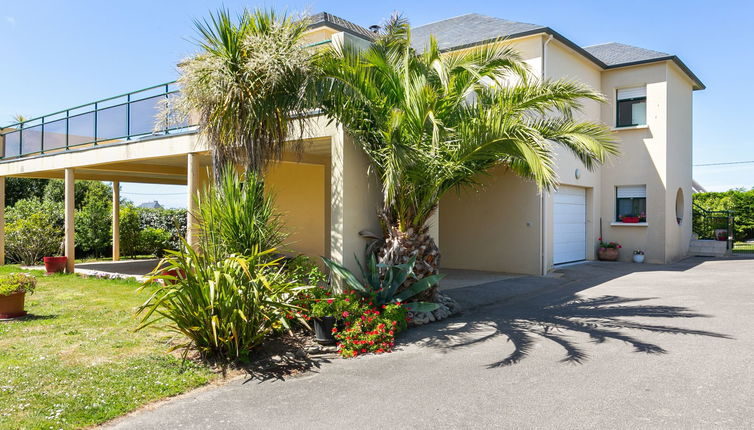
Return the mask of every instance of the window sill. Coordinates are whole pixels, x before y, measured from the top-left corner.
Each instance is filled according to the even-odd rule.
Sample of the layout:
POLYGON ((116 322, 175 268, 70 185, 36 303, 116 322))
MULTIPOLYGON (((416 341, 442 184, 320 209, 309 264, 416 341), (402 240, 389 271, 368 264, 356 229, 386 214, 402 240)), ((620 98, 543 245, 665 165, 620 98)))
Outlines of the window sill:
POLYGON ((632 227, 645 227, 649 226, 647 222, 630 223, 616 222, 611 222, 611 226, 632 227))
POLYGON ((636 126, 631 126, 615 127, 611 128, 611 131, 632 130, 649 129, 648 125, 638 125, 636 126))

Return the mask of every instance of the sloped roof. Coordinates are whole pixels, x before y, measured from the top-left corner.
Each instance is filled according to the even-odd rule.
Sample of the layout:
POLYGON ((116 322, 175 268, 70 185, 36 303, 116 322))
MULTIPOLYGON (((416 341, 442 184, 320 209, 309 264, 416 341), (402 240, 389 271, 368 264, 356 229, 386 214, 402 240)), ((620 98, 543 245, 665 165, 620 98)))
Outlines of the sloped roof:
MULTIPOLYGON (((434 35, 441 50, 454 50, 485 43, 502 38, 516 38, 534 34, 548 34, 602 68, 607 69, 667 60, 672 61, 688 75, 695 85, 695 89, 705 89, 704 83, 676 56, 666 53, 619 43, 608 43, 586 47, 581 47, 549 27, 528 23, 507 20, 474 13, 471 13, 411 28, 412 30, 412 45, 417 51, 422 51, 429 45, 430 35, 434 35)), ((344 19, 325 12, 312 15, 312 28, 327 25, 372 41, 376 35, 371 31, 344 19)))
POLYGON ((412 44, 416 50, 423 50, 429 43, 429 39, 432 34, 438 39, 439 49, 455 49, 476 44, 481 42, 505 37, 520 36, 526 33, 534 33, 543 31, 547 28, 540 25, 506 20, 473 13, 455 17, 412 28, 412 44))
POLYGON ((351 34, 363 38, 370 40, 374 38, 375 34, 371 31, 350 21, 344 19, 326 12, 321 12, 310 16, 311 21, 310 28, 315 28, 323 26, 328 26, 351 34))
POLYGON ((696 85, 696 89, 704 89, 705 85, 701 81, 677 56, 662 52, 634 46, 613 42, 584 47, 583 49, 604 63, 606 68, 611 68, 622 67, 669 60, 674 62, 679 68, 683 70, 696 85))

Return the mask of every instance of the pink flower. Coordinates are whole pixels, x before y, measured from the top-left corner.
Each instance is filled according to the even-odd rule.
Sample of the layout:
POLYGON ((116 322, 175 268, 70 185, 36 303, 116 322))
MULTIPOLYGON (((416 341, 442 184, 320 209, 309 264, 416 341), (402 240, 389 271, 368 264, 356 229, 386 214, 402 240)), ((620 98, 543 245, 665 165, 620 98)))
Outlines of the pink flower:
POLYGON ((342 314, 342 315, 344 318, 349 316, 349 312, 348 311, 344 311, 342 314))

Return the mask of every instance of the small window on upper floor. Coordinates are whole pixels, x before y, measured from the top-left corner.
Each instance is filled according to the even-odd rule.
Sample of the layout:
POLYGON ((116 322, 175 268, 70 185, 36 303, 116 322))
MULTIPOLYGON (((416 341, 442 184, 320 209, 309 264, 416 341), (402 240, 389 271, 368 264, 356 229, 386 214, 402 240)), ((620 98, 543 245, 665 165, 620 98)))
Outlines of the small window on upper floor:
POLYGON ((646 86, 640 87, 617 89, 617 118, 616 127, 625 127, 646 125, 646 86))

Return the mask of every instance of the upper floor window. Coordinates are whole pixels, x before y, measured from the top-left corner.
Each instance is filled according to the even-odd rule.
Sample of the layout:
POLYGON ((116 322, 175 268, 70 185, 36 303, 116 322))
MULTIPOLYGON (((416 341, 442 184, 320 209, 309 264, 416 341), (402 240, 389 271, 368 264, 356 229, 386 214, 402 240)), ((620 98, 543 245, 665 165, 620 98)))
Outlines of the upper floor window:
POLYGON ((619 222, 629 223, 646 222, 646 185, 638 186, 620 186, 616 187, 616 221, 619 222))
POLYGON ((617 120, 616 127, 622 127, 637 126, 646 125, 646 86, 640 87, 617 89, 617 120))

